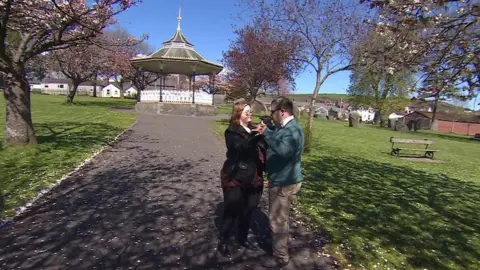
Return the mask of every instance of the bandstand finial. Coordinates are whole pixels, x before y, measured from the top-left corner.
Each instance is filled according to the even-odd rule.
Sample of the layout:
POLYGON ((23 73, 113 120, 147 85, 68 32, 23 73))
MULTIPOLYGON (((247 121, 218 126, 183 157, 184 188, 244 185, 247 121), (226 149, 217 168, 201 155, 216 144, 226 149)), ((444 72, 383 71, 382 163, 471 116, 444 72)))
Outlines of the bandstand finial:
POLYGON ((178 30, 180 30, 181 29, 180 24, 182 18, 181 15, 181 7, 179 7, 179 11, 177 19, 178 20, 177 29, 178 30))

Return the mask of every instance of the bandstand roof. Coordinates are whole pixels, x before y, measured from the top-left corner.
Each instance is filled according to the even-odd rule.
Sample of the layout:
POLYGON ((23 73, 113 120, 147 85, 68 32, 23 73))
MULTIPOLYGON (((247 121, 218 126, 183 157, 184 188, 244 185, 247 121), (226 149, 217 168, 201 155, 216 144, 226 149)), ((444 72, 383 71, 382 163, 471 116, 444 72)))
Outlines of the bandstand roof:
POLYGON ((194 45, 188 41, 181 30, 180 24, 181 18, 181 14, 179 9, 178 24, 175 34, 168 40, 164 42, 162 47, 151 55, 142 57, 136 57, 130 60, 131 64, 144 70, 157 73, 169 74, 200 75, 211 75, 212 73, 217 74, 223 70, 223 66, 209 61, 203 57, 194 49, 194 45))

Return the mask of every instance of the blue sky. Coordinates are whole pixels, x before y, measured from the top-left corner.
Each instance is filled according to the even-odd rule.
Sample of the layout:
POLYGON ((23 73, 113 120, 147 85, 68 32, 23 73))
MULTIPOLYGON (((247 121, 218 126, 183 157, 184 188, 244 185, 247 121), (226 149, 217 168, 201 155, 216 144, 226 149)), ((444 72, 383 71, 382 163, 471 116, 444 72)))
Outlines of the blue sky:
MULTIPOLYGON (((197 51, 204 57, 211 61, 220 62, 223 52, 228 50, 230 41, 234 39, 234 26, 240 26, 244 23, 238 19, 238 14, 246 11, 239 7, 236 0, 210 0, 206 1, 192 0, 144 0, 141 4, 128 10, 117 17, 119 24, 137 37, 147 33, 149 37, 147 41, 154 49, 159 49, 164 41, 168 40, 175 33, 179 6, 182 10, 181 28, 187 38, 194 44, 197 51)), ((346 93, 349 83, 349 72, 342 72, 329 77, 320 90, 321 93, 346 93)), ((312 93, 315 85, 315 75, 308 69, 297 77, 296 82, 297 86, 296 93, 312 93)), ((473 100, 468 107, 473 108, 473 100)))
MULTIPOLYGON (((206 1, 188 0, 144 0, 141 4, 126 11, 118 16, 119 24, 135 36, 139 36, 145 33, 149 36, 147 42, 156 49, 160 48, 163 42, 170 38, 176 30, 178 11, 180 6, 182 10, 181 28, 187 38, 194 44, 196 49, 203 57, 215 62, 220 62, 223 52, 228 50, 230 42, 235 38, 233 25, 242 25, 242 21, 238 19, 238 14, 243 11, 237 4, 237 0, 210 0, 206 1)), ((328 79, 320 91, 323 93, 344 93, 349 84, 349 72, 342 72, 328 79)), ((315 77, 311 71, 307 70, 296 79, 297 88, 296 93, 312 93, 315 85, 315 77)))

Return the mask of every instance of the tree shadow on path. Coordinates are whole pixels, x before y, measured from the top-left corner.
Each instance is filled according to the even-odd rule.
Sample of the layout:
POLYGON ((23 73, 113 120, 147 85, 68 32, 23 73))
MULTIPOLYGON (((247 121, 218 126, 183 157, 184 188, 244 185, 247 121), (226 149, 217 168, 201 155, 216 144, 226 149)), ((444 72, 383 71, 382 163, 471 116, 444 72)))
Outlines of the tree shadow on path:
MULTIPOLYGON (((264 251, 241 251, 239 256, 231 260, 220 257, 216 250, 217 231, 215 225, 215 213, 218 203, 222 200, 217 183, 218 168, 214 167, 215 163, 204 157, 195 160, 164 153, 151 148, 158 145, 155 138, 145 138, 138 144, 138 137, 130 140, 131 130, 117 143, 46 195, 12 223, 0 229, 0 269, 263 269, 258 264, 259 258, 265 255, 264 251)), ((306 266, 310 269, 322 269, 326 262, 312 262, 313 258, 303 259, 317 254, 302 247, 298 253, 304 257, 291 263, 291 269, 299 269, 306 266)))

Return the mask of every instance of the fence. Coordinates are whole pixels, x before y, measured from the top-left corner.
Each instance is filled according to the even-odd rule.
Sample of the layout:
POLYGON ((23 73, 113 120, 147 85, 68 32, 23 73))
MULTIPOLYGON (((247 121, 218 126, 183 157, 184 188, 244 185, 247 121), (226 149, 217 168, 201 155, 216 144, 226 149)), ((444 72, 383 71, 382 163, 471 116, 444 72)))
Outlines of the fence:
POLYGON ((480 123, 458 122, 447 121, 439 120, 435 120, 435 122, 433 126, 433 129, 439 132, 443 132, 460 134, 465 135, 473 135, 477 133, 480 133, 480 123))
MULTIPOLYGON (((66 89, 48 89, 32 88, 30 92, 37 93, 48 95, 68 95, 69 93, 70 92, 66 89)), ((93 95, 93 89, 77 89, 77 91, 76 95, 78 96, 78 95, 82 96, 93 95)), ((101 89, 99 90, 97 90, 97 95, 100 95, 101 91, 101 89)))
MULTIPOLYGON (((172 90, 162 90, 162 101, 166 103, 192 103, 193 95, 192 91, 172 90)), ((140 96, 140 100, 143 102, 160 102, 160 90, 142 90, 140 96)), ((195 103, 212 105, 213 95, 208 94, 203 92, 195 92, 195 103)))

